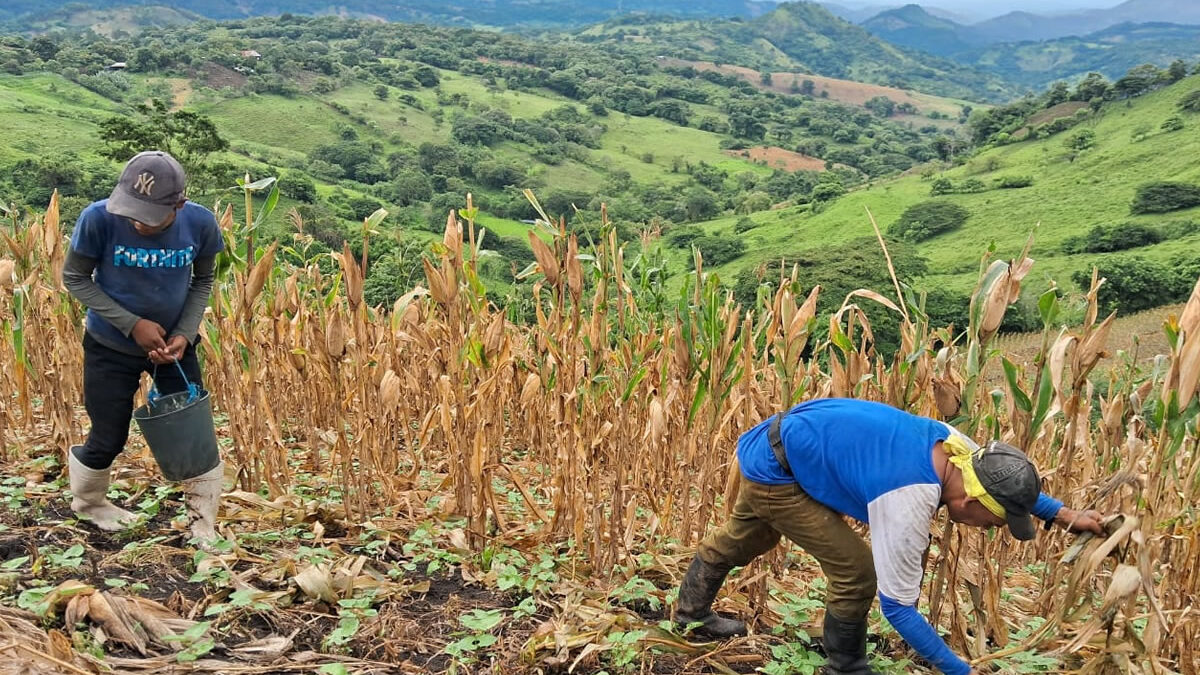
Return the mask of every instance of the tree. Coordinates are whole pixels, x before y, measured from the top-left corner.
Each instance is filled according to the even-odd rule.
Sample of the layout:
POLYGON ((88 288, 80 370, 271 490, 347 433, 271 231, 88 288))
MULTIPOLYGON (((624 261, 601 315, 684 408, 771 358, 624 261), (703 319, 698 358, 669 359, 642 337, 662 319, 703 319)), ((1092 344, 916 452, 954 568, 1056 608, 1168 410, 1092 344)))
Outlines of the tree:
POLYGON ((1130 69, 1125 75, 1114 83, 1113 88, 1119 98, 1129 98, 1138 96, 1148 91, 1158 85, 1162 78, 1162 73, 1158 67, 1152 64, 1144 64, 1130 69))
POLYGON ((810 79, 804 79, 800 85, 800 93, 807 96, 813 96, 815 89, 815 83, 810 79))
POLYGON ((380 84, 374 88, 373 93, 375 97, 381 101, 384 101, 388 99, 390 92, 389 88, 386 85, 380 84))
POLYGON ((683 210, 686 218, 691 221, 702 220, 714 216, 718 211, 717 203, 712 193, 705 189, 697 186, 692 188, 687 192, 683 205, 683 210))
POLYGON ((1070 91, 1068 83, 1064 81, 1058 81, 1053 84, 1051 88, 1046 94, 1046 98, 1045 107, 1049 108, 1053 106, 1064 102, 1070 99, 1070 91))
POLYGON ((651 114, 656 117, 677 123, 682 126, 687 126, 691 111, 689 107, 686 103, 673 100, 657 101, 651 108, 651 114))
POLYGON ((316 201, 318 195, 314 181, 306 175, 298 172, 290 171, 283 174, 279 180, 280 193, 287 197, 306 203, 312 203, 316 201))
POLYGON ((1166 72, 1165 76, 1168 83, 1174 83, 1186 77, 1188 73, 1187 65, 1184 61, 1177 59, 1171 63, 1166 72))
POLYGON ((112 117, 100 123, 100 138, 106 145, 100 154, 118 161, 124 161, 144 150, 161 150, 174 156, 188 173, 192 186, 204 186, 212 174, 208 159, 214 153, 224 151, 229 147, 227 141, 221 137, 215 125, 207 116, 186 110, 172 111, 162 99, 153 99, 150 104, 139 103, 135 107, 137 117, 123 116, 112 117))
POLYGON ((896 103, 886 96, 875 96, 868 100, 863 106, 880 117, 885 118, 891 117, 896 112, 896 103))
POLYGON ((1091 72, 1078 84, 1071 98, 1076 101, 1089 102, 1095 99, 1103 100, 1107 98, 1112 88, 1103 75, 1095 72, 1091 72))

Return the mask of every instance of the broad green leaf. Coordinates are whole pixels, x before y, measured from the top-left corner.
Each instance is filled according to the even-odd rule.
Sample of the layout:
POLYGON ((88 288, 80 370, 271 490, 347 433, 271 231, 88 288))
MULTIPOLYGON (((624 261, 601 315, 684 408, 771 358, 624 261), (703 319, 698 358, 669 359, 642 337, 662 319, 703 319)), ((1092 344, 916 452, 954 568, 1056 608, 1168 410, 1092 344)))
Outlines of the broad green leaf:
POLYGON ((1032 412, 1032 403, 1028 395, 1022 390, 1018 381, 1018 377, 1017 366, 1006 357, 1001 359, 1010 390, 1012 391, 1015 403, 1019 409, 1026 413, 1032 412))
POLYGON ((388 214, 386 209, 380 208, 366 218, 366 225, 370 228, 375 228, 385 219, 388 214))

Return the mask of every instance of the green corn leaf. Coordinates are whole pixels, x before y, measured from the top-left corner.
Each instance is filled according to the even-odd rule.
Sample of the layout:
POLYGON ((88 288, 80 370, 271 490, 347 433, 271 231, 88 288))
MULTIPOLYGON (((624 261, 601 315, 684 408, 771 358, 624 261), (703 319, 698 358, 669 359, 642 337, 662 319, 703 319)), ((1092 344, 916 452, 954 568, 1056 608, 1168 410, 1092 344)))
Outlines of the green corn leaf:
POLYGON ((1032 412, 1032 402, 1027 393, 1022 390, 1018 381, 1018 377, 1017 366, 1007 358, 1002 359, 1003 366, 1008 383, 1013 395, 1015 403, 1019 409, 1026 413, 1032 412))

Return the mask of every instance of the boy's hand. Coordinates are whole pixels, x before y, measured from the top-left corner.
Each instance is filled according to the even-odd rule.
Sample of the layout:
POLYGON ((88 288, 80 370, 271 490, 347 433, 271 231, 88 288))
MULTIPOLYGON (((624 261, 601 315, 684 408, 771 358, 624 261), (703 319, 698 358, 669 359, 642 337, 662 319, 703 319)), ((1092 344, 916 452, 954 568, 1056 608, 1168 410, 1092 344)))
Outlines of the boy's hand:
POLYGON ((139 319, 134 326, 130 335, 139 346, 149 355, 166 348, 166 330, 156 322, 146 319, 139 319))
POLYGON ((1073 532, 1090 532, 1102 537, 1106 534, 1102 524, 1103 516, 1095 510, 1079 511, 1063 507, 1055 517, 1055 522, 1073 532))
POLYGON ((166 345, 164 349, 158 352, 167 363, 171 363, 182 359, 188 345, 187 339, 181 335, 174 335, 166 340, 166 345))

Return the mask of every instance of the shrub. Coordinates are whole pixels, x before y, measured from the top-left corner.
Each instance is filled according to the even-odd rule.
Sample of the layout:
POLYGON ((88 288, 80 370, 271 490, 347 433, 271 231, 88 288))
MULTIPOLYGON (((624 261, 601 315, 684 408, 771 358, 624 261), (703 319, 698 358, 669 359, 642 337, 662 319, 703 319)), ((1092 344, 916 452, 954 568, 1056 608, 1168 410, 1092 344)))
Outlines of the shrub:
POLYGON ((701 237, 705 236, 703 231, 699 226, 691 225, 682 225, 670 229, 666 236, 666 239, 669 245, 679 248, 688 248, 693 242, 701 237))
POLYGON ((734 232, 740 234, 755 228, 759 225, 755 221, 748 217, 743 216, 734 224, 734 232))
MULTIPOLYGON (((1178 296, 1176 275, 1170 267, 1162 262, 1137 256, 1113 256, 1100 261, 1096 264, 1100 276, 1107 280, 1099 289, 1097 297, 1100 308, 1104 313, 1118 310, 1123 313, 1130 313, 1152 308, 1176 301, 1178 296)), ((1085 292, 1090 286, 1091 268, 1077 271, 1072 275, 1072 280, 1085 292)))
POLYGON ((997 179, 997 187, 1001 189, 1012 189, 1029 187, 1033 185, 1034 181, 1033 177, 1028 175, 1020 176, 1003 176, 997 179))
POLYGON ((738 237, 714 234, 701 236, 692 241, 693 245, 701 251, 706 266, 719 266, 738 258, 745 252, 745 241, 738 237))
POLYGON ((1178 104, 1179 109, 1190 112, 1200 112, 1200 90, 1196 90, 1191 92, 1183 97, 1178 104))
POLYGON ((318 197, 315 182, 303 173, 288 171, 283 173, 278 182, 280 193, 287 197, 306 203, 314 203, 318 197))
POLYGON ((1065 253, 1073 254, 1084 253, 1102 253, 1120 251, 1158 243, 1164 239, 1162 232, 1148 225, 1127 222, 1107 225, 1096 225, 1087 234, 1070 237, 1063 242, 1062 249, 1065 253))
POLYGON ((485 248, 490 248, 495 251, 514 264, 519 270, 524 268, 534 261, 534 256, 528 243, 519 237, 495 237, 485 244, 485 248))
POLYGON ((1068 137, 1063 143, 1067 148, 1078 151, 1089 149, 1095 145, 1096 135, 1094 131, 1090 129, 1081 129, 1068 137))
POLYGON ((1160 129, 1165 132, 1170 132, 1182 130, 1185 126, 1182 118, 1178 116, 1172 116, 1168 118, 1161 124, 1160 129))
POLYGON ((919 242, 939 234, 959 228, 965 223, 971 213, 963 207, 946 201, 925 201, 912 206, 905 210, 898 220, 889 227, 888 234, 912 242, 919 242))
POLYGON ((942 177, 934 180, 931 185, 930 196, 937 196, 947 194, 954 192, 954 186, 950 179, 942 177))
MULTIPOLYGON (((818 284, 822 288, 817 304, 819 332, 827 330, 829 314, 836 311, 851 290, 863 288, 874 289, 889 297, 892 284, 888 264, 874 235, 841 243, 818 247, 792 255, 785 254, 770 263, 760 279, 758 272, 749 265, 737 274, 734 289, 734 298, 745 306, 752 306, 760 292, 775 292, 780 266, 789 273, 794 264, 800 267, 800 281, 805 291, 818 284)), ((900 344, 899 322, 895 313, 875 303, 867 301, 859 304, 868 316, 878 351, 889 358, 900 344)), ((887 245, 896 273, 900 279, 910 279, 924 275, 928 270, 927 261, 920 256, 915 246, 906 242, 888 241, 887 245)), ((940 294, 936 302, 930 294, 931 303, 940 306, 931 312, 938 316, 937 324, 955 322, 959 326, 964 326, 967 298, 940 294)))
POLYGON ((987 187, 982 181, 977 178, 967 178, 959 185, 957 191, 961 193, 977 193, 986 191, 987 187))
POLYGON ((1137 214, 1146 213, 1163 213, 1200 205, 1200 186, 1188 183, 1161 181, 1142 185, 1137 190, 1131 206, 1131 213, 1137 214))

